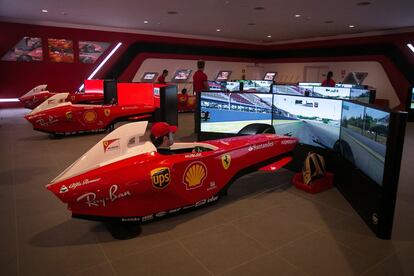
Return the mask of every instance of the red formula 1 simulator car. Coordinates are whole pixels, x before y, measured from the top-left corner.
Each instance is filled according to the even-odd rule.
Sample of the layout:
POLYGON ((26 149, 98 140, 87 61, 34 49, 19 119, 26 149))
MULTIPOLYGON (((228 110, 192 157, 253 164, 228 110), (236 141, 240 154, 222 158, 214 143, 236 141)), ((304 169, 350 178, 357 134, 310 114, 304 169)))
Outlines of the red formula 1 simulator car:
POLYGON ((66 96, 65 101, 75 103, 97 103, 103 101, 103 91, 98 91, 82 93, 63 93, 51 92, 47 90, 47 85, 39 85, 32 89, 28 92, 19 98, 19 101, 24 104, 24 108, 33 109, 37 107, 48 99, 58 94, 65 94, 66 96))
POLYGON ((140 120, 152 118, 153 113, 160 108, 160 96, 159 89, 152 84, 126 83, 117 83, 115 93, 112 93, 113 98, 106 97, 107 104, 74 104, 65 100, 69 93, 60 93, 50 98, 24 117, 32 124, 34 129, 40 131, 53 134, 56 136, 62 136, 68 134, 72 134, 90 132, 99 132, 109 129, 111 130, 116 122, 128 120, 140 120))
POLYGON ((123 222, 133 221, 143 222, 216 201, 226 190, 231 182, 242 173, 256 169, 274 171, 291 161, 290 155, 297 142, 296 138, 271 134, 246 135, 202 142, 186 143, 174 143, 171 148, 172 155, 160 154, 151 142, 141 140, 148 122, 136 122, 121 126, 105 137, 45 187, 67 205, 73 217, 96 220, 113 220, 123 222))

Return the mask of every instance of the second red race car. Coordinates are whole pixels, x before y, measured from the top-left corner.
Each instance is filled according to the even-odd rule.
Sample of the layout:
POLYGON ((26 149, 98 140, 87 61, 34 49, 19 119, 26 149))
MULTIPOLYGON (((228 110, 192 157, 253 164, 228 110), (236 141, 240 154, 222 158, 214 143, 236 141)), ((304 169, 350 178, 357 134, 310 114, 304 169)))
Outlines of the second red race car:
MULTIPOLYGON (((159 153, 152 143, 142 139, 148 122, 136 122, 121 126, 105 137, 45 187, 67 205, 73 217, 96 220, 114 220, 120 222, 145 222, 216 201, 221 195, 225 194, 230 184, 238 177, 253 170, 276 171, 291 161, 291 154, 297 142, 296 138, 271 134, 244 135, 230 138, 190 143, 174 143, 171 147, 171 154, 159 153)), ((273 129, 270 125, 262 129, 268 130, 273 129)), ((248 133, 252 131, 251 125, 248 125, 248 133)))
MULTIPOLYGON (((160 107, 160 93, 165 94, 171 94, 171 91, 164 93, 166 87, 160 88, 155 85, 146 83, 114 83, 116 88, 111 92, 106 93, 106 104, 76 104, 65 101, 70 93, 59 93, 50 98, 24 117, 33 125, 34 130, 49 133, 59 137, 64 135, 81 133, 96 132, 100 132, 113 129, 115 123, 122 121, 131 121, 152 119, 154 114, 160 107)), ((174 100, 171 106, 176 106, 176 86, 170 86, 175 89, 174 96, 167 97, 174 100)), ((177 112, 173 112, 159 112, 161 113, 167 113, 177 117, 177 112)), ((170 106, 168 103, 164 106, 170 106)))

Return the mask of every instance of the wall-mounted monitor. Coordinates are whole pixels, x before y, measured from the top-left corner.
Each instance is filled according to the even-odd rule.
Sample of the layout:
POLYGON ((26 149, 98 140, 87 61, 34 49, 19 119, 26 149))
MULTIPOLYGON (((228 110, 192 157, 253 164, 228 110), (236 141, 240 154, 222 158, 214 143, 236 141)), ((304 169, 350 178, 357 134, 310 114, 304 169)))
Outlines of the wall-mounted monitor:
POLYGON ((390 118, 390 113, 385 111, 355 103, 344 101, 341 123, 341 129, 339 149, 341 153, 345 158, 356 166, 378 184, 382 185, 383 181, 385 160, 390 118))
POLYGON ((410 101, 410 106, 409 104, 410 110, 414 110, 414 86, 411 90, 410 101))
POLYGON ((340 125, 342 106, 342 100, 285 95, 274 94, 273 107, 274 105, 273 116, 273 125, 277 134, 297 137, 300 143, 325 148, 333 148, 339 138, 340 132, 340 125))
POLYGON ((271 87, 273 83, 272 81, 260 80, 245 80, 243 83, 243 91, 250 92, 271 92, 271 87))
POLYGON ((172 82, 186 82, 189 78, 191 74, 192 70, 190 69, 180 69, 176 70, 174 75, 172 79, 172 82))
POLYGON ((262 123, 271 124, 272 114, 272 94, 250 93, 226 93, 202 92, 200 96, 200 132, 221 133, 226 133, 235 134, 246 125, 254 123, 262 123))
POLYGON ((216 79, 214 80, 220 82, 223 81, 227 81, 229 78, 232 72, 233 71, 225 70, 221 70, 223 71, 219 71, 219 74, 218 72, 216 79))
POLYGON ((266 74, 264 76, 263 80, 270 81, 274 81, 275 78, 277 74, 277 72, 266 72, 266 74))
POLYGON ((151 83, 155 81, 158 75, 158 73, 156 72, 146 72, 142 75, 141 80, 141 82, 151 82, 151 83))

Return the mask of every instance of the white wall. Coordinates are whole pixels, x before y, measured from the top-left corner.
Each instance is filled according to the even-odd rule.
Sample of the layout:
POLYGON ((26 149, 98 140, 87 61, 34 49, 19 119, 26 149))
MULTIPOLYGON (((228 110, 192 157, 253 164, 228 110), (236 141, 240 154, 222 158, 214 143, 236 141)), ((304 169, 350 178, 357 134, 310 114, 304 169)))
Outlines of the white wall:
MULTIPOLYGON (((277 82, 287 82, 294 83, 305 80, 304 72, 305 70, 305 66, 327 66, 332 71, 334 75, 333 79, 337 82, 342 81, 343 77, 349 72, 355 71, 360 72, 368 72, 368 75, 363 84, 369 85, 376 88, 376 98, 387 99, 390 101, 390 107, 394 107, 400 104, 398 97, 387 76, 381 64, 377 62, 338 62, 326 63, 320 62, 322 63, 275 63, 263 64, 265 71, 274 71, 278 72, 276 79, 277 82), (345 74, 341 73, 345 72, 345 74)), ((311 79, 306 81, 312 81, 311 79)))
MULTIPOLYGON (((189 93, 193 92, 192 91, 192 76, 197 69, 197 60, 169 59, 161 59, 151 58, 145 60, 140 67, 134 77, 132 81, 139 82, 143 74, 148 71, 151 72, 157 72, 162 73, 163 69, 166 69, 170 72, 166 79, 167 82, 170 82, 174 74, 177 69, 192 69, 193 71, 189 79, 189 83, 179 84, 179 92, 182 88, 186 87, 189 93)), ((243 74, 246 74, 246 79, 253 78, 253 74, 257 74, 255 70, 250 69, 256 65, 252 63, 240 62, 212 61, 206 61, 205 69, 204 71, 207 75, 209 80, 214 80, 220 70, 228 70, 233 71, 229 79, 241 79, 243 74), (249 76, 247 71, 251 72, 252 76, 249 76), (248 67, 250 70, 247 70, 248 67)))
MULTIPOLYGON (((347 73, 352 71, 363 72, 368 72, 368 77, 364 80, 364 84, 369 85, 376 88, 377 98, 390 100, 390 107, 398 106, 400 102, 381 64, 377 62, 357 62, 293 63, 263 63, 259 64, 243 62, 206 61, 205 73, 207 74, 209 80, 214 80, 220 70, 232 70, 231 79, 241 79, 243 74, 245 74, 246 79, 261 79, 266 72, 271 71, 275 71, 278 73, 276 79, 277 82, 297 83, 305 80, 304 72, 306 66, 327 66, 334 74, 334 80, 339 83, 347 73)), ((197 70, 196 65, 197 60, 169 59, 162 59, 153 58, 146 59, 135 74, 133 81, 140 81, 144 72, 152 71, 161 73, 163 69, 167 69, 169 73, 167 80, 168 83, 177 69, 192 69, 193 73, 197 70)), ((192 90, 192 74, 188 83, 179 84, 179 91, 185 87, 191 94, 192 90)))

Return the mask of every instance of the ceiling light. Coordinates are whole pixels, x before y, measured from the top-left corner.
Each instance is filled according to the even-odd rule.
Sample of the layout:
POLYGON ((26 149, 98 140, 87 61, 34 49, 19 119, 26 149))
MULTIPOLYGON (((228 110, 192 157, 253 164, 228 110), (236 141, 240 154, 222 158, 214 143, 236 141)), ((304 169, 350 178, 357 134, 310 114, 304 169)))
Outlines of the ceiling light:
POLYGON ((257 7, 252 8, 255 10, 263 10, 266 8, 259 6, 257 7))
POLYGON ((149 23, 146 19, 144 22, 144 24, 148 24, 149 23))
POLYGON ((6 103, 13 102, 19 102, 19 99, 17 98, 0 98, 0 102, 6 103))
POLYGON ((47 13, 49 11, 46 9, 42 9, 42 11, 41 9, 42 13, 47 13))
POLYGON ((176 11, 168 11, 167 14, 174 15, 179 13, 176 11))
POLYGON ((361 1, 363 2, 359 2, 355 5, 362 6, 370 5, 372 3, 368 1, 361 1))
POLYGON ((354 25, 349 25, 349 28, 354 28, 356 26, 354 25))
POLYGON ((272 36, 271 35, 267 35, 267 38, 271 38, 272 36))
POLYGON ((220 32, 222 30, 218 28, 218 29, 215 30, 218 32, 220 32))
POLYGON ((414 46, 410 43, 407 44, 407 45, 410 50, 414 53, 414 46))
POLYGON ((301 17, 301 15, 299 14, 295 14, 296 19, 297 18, 301 17))
POLYGON ((61 12, 61 15, 67 15, 67 12, 61 12))

